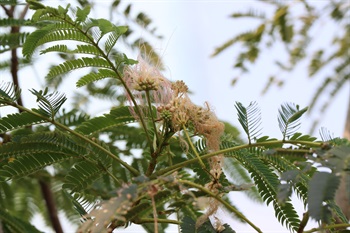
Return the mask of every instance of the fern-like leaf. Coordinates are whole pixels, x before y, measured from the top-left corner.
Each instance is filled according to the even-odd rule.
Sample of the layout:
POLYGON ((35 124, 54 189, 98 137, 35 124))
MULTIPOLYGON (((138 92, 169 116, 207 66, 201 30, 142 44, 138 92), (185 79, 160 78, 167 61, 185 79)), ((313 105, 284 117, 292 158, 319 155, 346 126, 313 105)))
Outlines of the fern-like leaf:
POLYGON ((107 55, 108 55, 114 46, 121 35, 127 32, 128 28, 125 26, 120 26, 118 27, 114 27, 114 31, 109 35, 105 43, 105 51, 107 55))
POLYGON ((77 87, 81 87, 88 84, 93 82, 96 81, 109 77, 115 77, 116 75, 116 73, 110 70, 104 69, 99 69, 97 73, 93 72, 86 75, 82 77, 77 81, 76 85, 77 87))
POLYGON ((76 131, 85 135, 87 135, 103 131, 113 127, 115 127, 129 123, 134 122, 135 118, 130 114, 129 107, 125 106, 120 106, 122 107, 115 108, 111 110, 109 114, 105 114, 104 116, 96 117, 89 120, 80 125, 76 128, 76 131))
POLYGON ((70 170, 65 178, 65 182, 62 187, 67 189, 73 192, 80 192, 85 189, 90 185, 96 180, 101 177, 102 174, 106 172, 105 170, 106 170, 103 166, 96 163, 91 162, 87 161, 83 161, 74 165, 74 167, 70 170))
POLYGON ((317 140, 317 138, 309 135, 304 135, 300 133, 294 133, 290 138, 290 140, 294 140, 307 141, 312 142, 317 140))
POLYGON ((261 114, 256 102, 252 102, 248 107, 244 107, 240 102, 236 102, 235 106, 237 110, 238 114, 238 119, 241 125, 246 133, 248 137, 249 144, 251 143, 253 138, 257 137, 261 129, 260 127, 261 123, 261 114))
POLYGON ((94 195, 86 195, 88 194, 81 195, 78 193, 70 194, 64 189, 61 190, 61 191, 64 197, 64 198, 68 199, 73 205, 76 212, 77 211, 80 215, 81 216, 87 215, 89 211, 91 211, 93 207, 97 204, 98 201, 94 195))
MULTIPOLYGON (((291 162, 284 158, 289 155, 279 153, 277 152, 273 154, 268 153, 264 153, 261 157, 265 160, 280 172, 282 173, 282 179, 288 182, 292 182, 287 184, 289 186, 279 186, 279 191, 283 191, 282 187, 285 188, 290 188, 293 186, 297 194, 302 200, 306 207, 307 199, 307 195, 308 183, 310 179, 306 174, 301 171, 291 162), (291 177, 286 175, 292 172, 295 176, 291 177)), ((283 196, 282 193, 278 192, 279 197, 278 201, 282 203, 289 200, 289 196, 283 196)))
POLYGON ((66 155, 68 154, 58 152, 54 153, 50 153, 44 152, 46 153, 38 153, 31 155, 22 156, 14 159, 10 159, 8 163, 2 167, 1 166, 0 175, 1 177, 5 177, 10 179, 22 177, 27 176, 35 172, 40 170, 45 167, 52 164, 61 162, 69 159, 73 156, 66 155))
POLYGON ((299 106, 291 103, 287 103, 283 105, 280 107, 279 112, 278 118, 279 126, 283 136, 283 141, 287 137, 293 134, 298 129, 300 125, 299 121, 301 116, 308 110, 308 107, 302 108, 304 109, 299 109, 299 106))
POLYGON ((347 217, 343 212, 341 208, 336 204, 334 200, 330 200, 325 202, 327 203, 327 204, 330 209, 332 209, 333 214, 334 214, 344 223, 348 223, 349 221, 347 217))
POLYGON ((65 62, 50 69, 50 73, 46 77, 50 79, 58 76, 63 75, 73 70, 82 68, 91 67, 100 67, 110 69, 114 70, 113 69, 113 68, 105 59, 101 58, 96 58, 85 57, 76 59, 72 60, 66 61, 65 62))
POLYGON ((180 225, 181 229, 181 233, 191 233, 196 232, 196 224, 195 219, 194 221, 191 217, 185 216, 182 220, 181 227, 180 225))
POLYGON ((0 5, 18 5, 18 4, 17 0, 0 0, 0 5))
MULTIPOLYGON (((272 202, 275 210, 275 214, 279 221, 284 225, 284 224, 290 229, 297 230, 299 226, 300 222, 297 214, 293 206, 288 202, 280 204, 277 199, 277 192, 279 184, 280 183, 277 176, 271 168, 261 160, 258 156, 253 153, 246 151, 242 152, 235 152, 227 153, 237 159, 248 171, 254 181, 263 200, 268 204, 272 202)), ((224 142, 223 145, 224 149, 233 146, 228 143, 224 142)))
POLYGON ((323 203, 334 199, 335 193, 339 185, 340 181, 339 177, 331 173, 321 172, 317 172, 312 178, 309 184, 308 202, 309 212, 310 216, 317 221, 322 221, 328 223, 330 222, 332 215, 329 206, 323 203))
POLYGON ((77 45, 77 48, 72 51, 72 53, 74 53, 89 54, 99 56, 103 55, 101 51, 102 50, 99 50, 96 46, 92 45, 77 45))
POLYGON ((41 117, 33 115, 29 113, 25 112, 20 112, 22 113, 18 113, 10 114, 4 117, 0 118, 0 133, 3 133, 26 126, 30 126, 31 125, 45 122, 41 117))
POLYGON ((89 116, 85 113, 79 112, 78 110, 74 109, 68 112, 64 111, 66 110, 64 108, 63 111, 57 116, 56 117, 55 121, 65 125, 66 126, 70 127, 71 126, 76 126, 81 124, 89 119, 89 116))
POLYGON ((38 47, 46 43, 59 41, 64 40, 72 40, 92 44, 92 39, 86 35, 79 31, 78 31, 69 24, 54 24, 35 31, 28 36, 24 44, 23 43, 23 48, 22 53, 26 58, 30 58, 38 47), (56 25, 61 25, 56 28, 53 26, 58 26, 56 25), (54 31, 54 29, 59 29, 61 30, 54 31), (64 25, 67 27, 65 28, 62 26, 64 25))
POLYGON ((13 216, 5 210, 4 209, 0 209, 0 219, 2 223, 2 229, 6 229, 10 230, 5 232, 12 232, 31 233, 43 233, 37 229, 32 225, 27 222, 23 221, 21 218, 13 216))
MULTIPOLYGON (((251 184, 253 182, 247 171, 236 159, 232 158, 225 158, 223 165, 224 166, 223 168, 224 172, 228 178, 233 180, 236 184, 241 185, 251 184)), ((255 201, 263 202, 260 196, 256 187, 253 187, 248 190, 244 193, 248 195, 247 196, 255 201)))
POLYGON ((56 132, 47 132, 43 133, 36 133, 24 136, 23 135, 14 136, 13 142, 9 142, 5 144, 0 147, 0 160, 9 161, 13 161, 18 159, 24 156, 34 156, 34 159, 36 154, 64 154, 68 157, 74 157, 78 158, 87 154, 88 152, 86 146, 87 145, 79 144, 71 139, 68 135, 56 132))
POLYGON ((9 82, 3 82, 1 83, 0 84, 0 106, 2 105, 6 105, 10 103, 15 102, 19 97, 21 92, 22 91, 13 84, 9 82))
POLYGON ((321 127, 319 131, 319 133, 321 137, 322 141, 327 142, 332 141, 334 137, 335 136, 331 134, 331 132, 324 127, 321 127))
POLYGON ((248 155, 243 158, 243 156, 237 156, 236 158, 247 168, 253 179, 255 183, 256 184, 260 194, 264 201, 268 204, 273 201, 274 201, 277 191, 276 191, 279 184, 278 177, 273 173, 271 169, 259 160, 256 156, 252 155, 248 155))
POLYGON ((54 117, 64 103, 67 99, 65 95, 57 92, 49 93, 48 95, 47 90, 47 89, 43 91, 37 91, 33 89, 31 91, 32 95, 33 94, 37 97, 37 101, 39 104, 40 112, 49 117, 51 117, 51 119, 54 119, 54 117))
POLYGON ((0 27, 6 27, 19 26, 23 26, 30 25, 30 23, 31 21, 27 19, 22 19, 6 18, 2 18, 4 19, 0 19, 0 27))
POLYGON ((30 34, 31 33, 25 32, 21 32, 17 33, 5 34, 0 35, 0 54, 15 48, 22 47, 26 39, 30 34))
POLYGON ((42 50, 40 51, 40 55, 50 52, 58 52, 65 53, 69 51, 67 46, 65 45, 56 45, 52 46, 44 50, 42 50))

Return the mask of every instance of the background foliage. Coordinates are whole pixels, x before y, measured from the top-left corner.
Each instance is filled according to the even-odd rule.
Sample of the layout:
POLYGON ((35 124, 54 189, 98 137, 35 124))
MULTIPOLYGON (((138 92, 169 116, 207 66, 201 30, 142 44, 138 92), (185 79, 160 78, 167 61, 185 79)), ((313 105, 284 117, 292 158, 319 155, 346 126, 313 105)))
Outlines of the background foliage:
MULTIPOLYGON (((135 67, 137 61, 130 59, 118 49, 119 40, 128 35, 128 29, 120 24, 114 25, 106 19, 89 19, 90 6, 83 4, 79 7, 46 7, 38 2, 30 2, 36 13, 26 25, 39 28, 15 46, 9 44, 13 40, 3 39, 3 53, 10 52, 13 59, 15 49, 23 47, 24 58, 30 61, 37 48, 43 53, 58 52, 61 56, 60 64, 54 64, 47 76, 48 82, 57 88, 68 73, 75 70, 89 71, 77 79, 76 86, 85 86, 87 95, 79 95, 85 99, 95 96, 118 100, 118 104, 103 116, 94 116, 77 108, 82 101, 76 96, 73 108, 64 110, 66 95, 48 89, 31 91, 37 100, 37 107, 29 109, 22 105, 19 86, 8 83, 1 83, 0 100, 1 106, 13 106, 20 112, 1 117, 0 122, 3 140, 0 149, 2 186, 1 193, 1 204, 4 210, 1 214, 1 223, 5 232, 35 232, 28 222, 34 212, 41 211, 57 232, 61 232, 57 218, 58 207, 74 222, 85 221, 77 230, 84 232, 88 229, 94 232, 100 232, 135 223, 140 224, 149 232, 162 232, 170 224, 180 224, 182 232, 234 232, 229 225, 221 225, 219 221, 213 224, 208 219, 210 211, 203 213, 199 207, 205 199, 210 199, 209 209, 224 208, 253 227, 258 232, 262 231, 235 208, 225 196, 229 192, 248 189, 252 192, 257 192, 266 203, 273 205, 278 220, 289 229, 303 232, 308 215, 319 221, 321 228, 336 228, 346 226, 347 219, 333 201, 338 179, 337 173, 348 170, 348 142, 331 138, 325 130, 323 143, 313 137, 297 133, 300 119, 307 109, 288 103, 282 105, 278 117, 282 135, 280 140, 260 136, 260 111, 255 102, 246 107, 236 102, 239 121, 248 137, 248 143, 244 144, 237 138, 236 131, 227 129, 226 134, 222 135, 220 147, 213 150, 208 144, 210 134, 198 128, 201 119, 189 114, 190 119, 180 125, 172 112, 156 115, 155 107, 163 106, 155 99, 147 96, 157 91, 156 87, 146 88, 143 96, 138 96, 125 81, 124 66, 135 67), (302 219, 296 213, 290 199, 292 189, 298 194, 309 210, 302 219), (221 154, 225 156, 224 163, 229 170, 217 176, 213 165, 214 158, 221 154), (317 172, 311 165, 316 162, 331 169, 331 173, 317 172), (229 182, 228 178, 244 181, 237 184, 229 182), (131 109, 127 101, 127 95, 133 99, 131 109), (168 219, 169 214, 176 214, 176 219, 168 219), (321 188, 328 192, 324 193, 315 192, 321 188), (41 202, 40 192, 44 197, 46 203, 41 202), (250 189, 252 181, 257 189, 250 189), (344 225, 334 225, 335 220, 344 225), (143 98, 146 108, 139 101, 143 98), (294 147, 282 147, 283 143, 294 147), (139 149, 141 156, 134 152, 139 149), (189 147, 184 150, 184 142, 189 147), (127 94, 121 90, 123 86, 127 94)), ((198 108, 198 114, 211 119, 210 110, 192 105, 184 111, 187 115, 198 108)), ((23 26, 9 20, 3 26, 23 26)), ((13 9, 7 0, 2 9, 13 9)), ((153 63, 159 66, 158 60, 151 59, 153 63)), ((123 12, 127 16, 128 6, 123 12)), ((9 68, 15 65, 10 61, 9 68)), ((119 6, 117 1, 112 6, 119 6)))

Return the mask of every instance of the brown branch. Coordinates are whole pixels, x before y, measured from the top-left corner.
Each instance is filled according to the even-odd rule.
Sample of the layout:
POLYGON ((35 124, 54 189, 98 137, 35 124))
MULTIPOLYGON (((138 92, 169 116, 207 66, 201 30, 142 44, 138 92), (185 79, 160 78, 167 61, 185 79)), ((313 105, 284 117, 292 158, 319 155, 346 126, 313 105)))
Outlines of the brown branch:
POLYGON ((309 219, 309 215, 308 212, 305 212, 303 215, 303 217, 298 229, 297 233, 302 233, 304 232, 304 228, 305 228, 307 224, 309 219))
POLYGON ((10 10, 3 5, 1 5, 1 6, 5 12, 7 16, 8 15, 10 14, 10 10))
MULTIPOLYGON (((58 217, 58 213, 55 201, 51 189, 50 184, 44 181, 40 180, 39 179, 39 183, 41 190, 42 195, 45 201, 47 210, 52 226, 56 233, 63 233, 63 230, 60 221, 58 217)), ((19 60, 17 52, 17 48, 11 49, 11 64, 10 71, 12 76, 12 80, 15 86, 20 87, 19 82, 18 72, 19 68, 19 60)), ((5 12, 9 18, 14 18, 15 6, 13 6, 9 9, 2 6, 5 12)), ((23 10, 20 15, 20 19, 24 19, 29 7, 28 3, 23 10)), ((12 26, 10 33, 12 34, 20 32, 20 27, 16 26, 12 26)), ((23 105, 22 97, 21 94, 17 100, 18 105, 24 106, 23 105)))
POLYGON ((49 183, 45 182, 46 181, 39 180, 39 183, 43 197, 46 203, 46 205, 52 226, 56 233, 63 233, 63 230, 60 221, 58 217, 58 212, 56 206, 56 205, 53 194, 50 187, 49 183))
POLYGON ((29 4, 26 4, 25 8, 24 8, 19 17, 19 19, 24 19, 27 12, 28 12, 29 8, 29 4))
MULTIPOLYGON (((18 72, 19 63, 18 61, 17 48, 15 48, 11 50, 11 65, 10 70, 12 77, 13 82, 16 87, 19 87, 18 72)), ((18 26, 12 26, 11 29, 10 33, 13 34, 19 33, 20 29, 18 26)), ((15 11, 14 5, 7 14, 9 18, 13 18, 14 16, 14 9, 15 11)), ((22 96, 19 96, 18 100, 17 98, 17 103, 22 106, 23 106, 22 96)))

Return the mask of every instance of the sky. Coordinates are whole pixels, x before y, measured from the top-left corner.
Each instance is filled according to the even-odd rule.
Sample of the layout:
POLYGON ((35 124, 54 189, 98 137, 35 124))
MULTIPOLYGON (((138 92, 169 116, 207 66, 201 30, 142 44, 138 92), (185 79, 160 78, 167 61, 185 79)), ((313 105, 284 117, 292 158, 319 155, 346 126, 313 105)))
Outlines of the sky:
MULTIPOLYGON (((268 135, 272 137, 280 137, 280 133, 277 120, 277 112, 280 105, 286 102, 292 102, 304 107, 308 104, 315 89, 320 84, 320 80, 305 78, 304 66, 291 74, 285 87, 281 89, 274 87, 262 97, 261 92, 266 83, 268 75, 275 72, 275 68, 271 65, 276 57, 277 50, 267 52, 250 73, 241 76, 239 82, 232 88, 231 80, 241 74, 233 69, 234 59, 239 48, 231 48, 215 58, 210 57, 215 48, 238 33, 251 29, 254 23, 246 21, 236 21, 228 17, 234 12, 245 10, 256 5, 250 5, 256 1, 233 0, 229 1, 214 1, 196 0, 188 1, 178 0, 152 1, 146 0, 144 1, 132 1, 134 12, 144 11, 153 21, 152 25, 157 27, 157 32, 165 38, 161 40, 154 40, 153 45, 162 56, 166 69, 165 74, 167 78, 173 81, 178 80, 184 80, 194 94, 190 97, 197 105, 203 105, 206 100, 220 119, 227 121, 236 126, 240 129, 234 105, 235 100, 247 105, 252 101, 257 101, 261 109, 263 124, 262 135, 268 135)), ((276 220, 271 206, 267 207, 263 204, 257 204, 246 198, 241 192, 229 193, 233 201, 246 216, 264 232, 289 232, 276 220)), ((321 124, 336 136, 341 136, 345 122, 347 102, 349 95, 349 88, 345 87, 339 94, 326 114, 322 116, 321 124)), ((254 232, 250 226, 242 224, 231 219, 229 213, 219 213, 232 227, 237 233, 254 232)), ((103 17, 110 1, 96 1, 96 17, 103 17)), ((311 125, 311 118, 302 118, 301 132, 307 133, 311 125)), ((300 213, 304 210, 299 199, 294 198, 295 203, 299 203, 298 208, 300 213)), ((118 230, 115 232, 136 232, 136 228, 129 228, 125 230, 118 230)), ((70 227, 67 223, 65 232, 70 232, 70 227)), ((177 232, 177 228, 172 228, 167 232, 177 232)), ((308 225, 306 229, 311 229, 315 225, 308 225)), ((317 43, 326 43, 327 36, 324 40, 317 43)), ((47 1, 48 5, 51 2, 56 3, 56 1, 47 1)), ((140 31, 140 35, 147 33, 140 31)), ((27 82, 28 88, 32 87, 27 82)))

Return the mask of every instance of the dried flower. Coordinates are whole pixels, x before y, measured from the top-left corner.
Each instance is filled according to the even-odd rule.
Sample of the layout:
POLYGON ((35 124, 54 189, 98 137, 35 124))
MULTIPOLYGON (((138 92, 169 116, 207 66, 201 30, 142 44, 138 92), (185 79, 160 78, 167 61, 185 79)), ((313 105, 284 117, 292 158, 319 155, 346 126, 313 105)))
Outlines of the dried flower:
POLYGON ((171 88, 174 92, 174 96, 179 96, 179 94, 184 94, 188 92, 188 88, 186 84, 185 85, 184 81, 180 80, 181 81, 176 81, 174 84, 173 82, 171 88))

